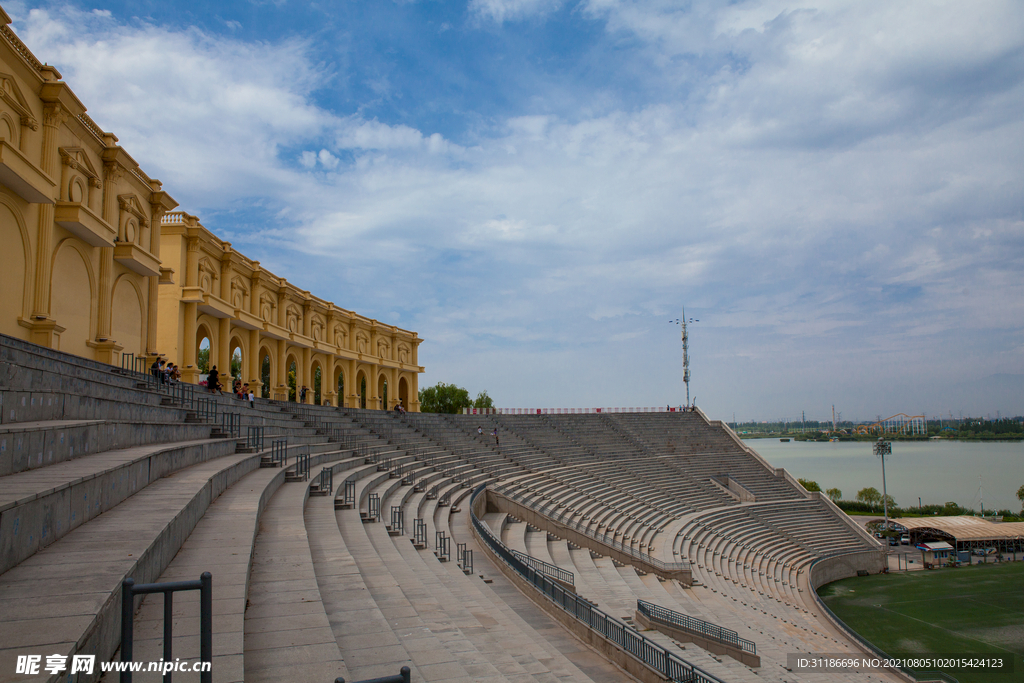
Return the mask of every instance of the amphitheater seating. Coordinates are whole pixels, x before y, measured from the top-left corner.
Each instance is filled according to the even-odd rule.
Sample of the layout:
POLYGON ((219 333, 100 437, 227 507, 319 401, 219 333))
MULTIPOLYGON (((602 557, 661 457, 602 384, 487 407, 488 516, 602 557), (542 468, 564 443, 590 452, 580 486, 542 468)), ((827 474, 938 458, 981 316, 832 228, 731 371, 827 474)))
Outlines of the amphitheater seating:
MULTIPOLYGON (((697 414, 510 416, 410 415, 261 401, 253 408, 228 396, 200 394, 209 404, 203 409, 132 373, 0 336, 0 614, 0 682, 12 679, 16 654, 97 653, 102 660, 117 659, 121 580, 130 576, 140 583, 192 579, 207 570, 214 575, 214 681, 351 680, 393 674, 408 664, 416 680, 614 680, 621 672, 575 640, 503 577, 470 531, 467 497, 480 482, 537 510, 550 510, 639 552, 692 563, 694 587, 660 579, 495 512, 486 516, 509 546, 575 573, 578 594, 627 619, 639 598, 725 626, 758 643, 763 665, 757 672, 692 645, 679 646, 657 633, 651 636, 724 681, 804 680, 784 669, 786 651, 844 652, 851 646, 823 624, 810 597, 809 566, 820 557, 865 550, 869 543, 821 501, 807 496, 697 414), (756 498, 740 502, 713 481, 727 474, 756 498), (273 441, 286 441, 287 467, 267 467, 273 441), (334 495, 317 496, 316 475, 329 468, 334 475, 334 495), (474 573, 467 575, 456 563, 456 543, 473 551, 474 573), (298 455, 309 456, 310 478, 293 481, 298 455), (262 429, 263 448, 252 449, 244 431, 250 426, 262 429), (449 539, 451 555, 441 562, 435 545, 440 534, 449 539), (412 544, 416 519, 426 528, 425 548, 412 544), (366 519, 370 497, 380 502, 380 521, 366 519), (354 490, 355 509, 342 509, 347 481, 354 490), (392 525, 392 509, 401 510, 402 526, 392 525)), ((136 599, 135 660, 158 660, 162 654, 162 601, 157 595, 136 599)), ((187 592, 174 600, 175 657, 198 656, 198 598, 187 592)), ((847 680, 880 680, 879 676, 851 675, 847 680)))

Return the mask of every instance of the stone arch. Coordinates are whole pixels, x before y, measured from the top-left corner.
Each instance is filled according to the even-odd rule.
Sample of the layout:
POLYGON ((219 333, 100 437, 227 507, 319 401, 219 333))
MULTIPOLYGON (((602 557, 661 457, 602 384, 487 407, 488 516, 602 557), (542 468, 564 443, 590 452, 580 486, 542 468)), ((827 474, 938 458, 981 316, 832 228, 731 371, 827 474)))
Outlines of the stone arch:
POLYGON ((95 278, 91 262, 82 245, 75 239, 68 238, 62 241, 54 251, 51 267, 51 314, 59 325, 65 329, 60 335, 59 350, 82 356, 92 357, 92 351, 87 343, 93 339, 95 314, 93 307, 95 287, 95 278))
POLYGON ((244 336, 240 334, 236 331, 232 331, 229 336, 229 356, 231 369, 235 364, 235 359, 237 354, 239 371, 237 376, 244 382, 248 382, 250 378, 245 377, 249 355, 248 346, 244 336))
POLYGON ((4 247, 0 252, 0 272, 4 272, 6 281, 13 283, 14 291, 5 292, 0 298, 0 314, 3 320, 12 321, 24 316, 29 306, 29 288, 26 284, 33 281, 33 261, 31 251, 31 242, 20 210, 16 203, 4 195, 0 193, 0 242, 4 247))
POLYGON ((389 387, 387 374, 379 371, 377 379, 377 390, 378 404, 377 408, 385 410, 388 408, 388 391, 389 387))
POLYGON ((397 396, 403 407, 408 411, 409 405, 409 383, 406 377, 402 376, 399 380, 398 385, 398 392, 397 396))
POLYGON ((147 317, 144 296, 133 275, 122 274, 115 282, 112 295, 111 318, 111 337, 121 345, 124 353, 144 354, 144 347, 147 317))
POLYGON ((0 112, 0 136, 10 140, 13 147, 20 147, 20 126, 16 124, 12 116, 6 112, 0 112))
POLYGON ((297 375, 298 373, 298 357, 293 353, 290 352, 286 354, 285 366, 289 396, 287 400, 295 402, 299 399, 297 393, 298 387, 297 375))
POLYGON ((367 378, 366 373, 363 369, 357 370, 355 387, 358 398, 357 399, 357 407, 365 409, 367 406, 367 378))
POLYGON ((212 329, 208 322, 200 318, 196 328, 196 340, 195 347, 197 355, 195 359, 187 359, 186 364, 190 362, 194 364, 200 374, 207 374, 214 365, 212 361, 213 351, 216 347, 216 338, 212 329), (204 348, 207 350, 205 367, 200 365, 200 358, 201 352, 204 348), (206 347, 202 346, 205 339, 206 347))
POLYGON ((261 345, 259 351, 259 361, 261 388, 261 397, 267 399, 271 398, 271 385, 274 374, 274 354, 272 349, 266 345, 261 345))

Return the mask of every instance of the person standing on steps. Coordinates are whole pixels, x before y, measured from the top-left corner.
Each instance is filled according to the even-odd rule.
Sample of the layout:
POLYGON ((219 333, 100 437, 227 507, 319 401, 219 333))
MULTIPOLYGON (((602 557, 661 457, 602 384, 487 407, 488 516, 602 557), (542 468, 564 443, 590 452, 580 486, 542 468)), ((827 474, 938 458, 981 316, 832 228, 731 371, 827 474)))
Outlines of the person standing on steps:
POLYGON ((492 432, 492 435, 495 439, 496 447, 500 446, 499 441, 498 431, 496 427, 495 427, 492 432))
POLYGON ((307 387, 304 384, 301 388, 299 396, 300 396, 300 403, 306 404, 307 387))

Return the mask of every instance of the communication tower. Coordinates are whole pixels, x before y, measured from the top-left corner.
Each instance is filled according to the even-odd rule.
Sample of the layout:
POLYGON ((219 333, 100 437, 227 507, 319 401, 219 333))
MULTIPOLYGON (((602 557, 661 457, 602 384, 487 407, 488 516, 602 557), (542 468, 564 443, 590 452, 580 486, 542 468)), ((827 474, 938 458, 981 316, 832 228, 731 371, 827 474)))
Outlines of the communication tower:
POLYGON ((682 357, 683 371, 683 380, 686 386, 687 407, 690 405, 690 396, 689 387, 690 375, 688 349, 688 341, 687 324, 685 314, 685 307, 682 307, 681 328, 682 357))

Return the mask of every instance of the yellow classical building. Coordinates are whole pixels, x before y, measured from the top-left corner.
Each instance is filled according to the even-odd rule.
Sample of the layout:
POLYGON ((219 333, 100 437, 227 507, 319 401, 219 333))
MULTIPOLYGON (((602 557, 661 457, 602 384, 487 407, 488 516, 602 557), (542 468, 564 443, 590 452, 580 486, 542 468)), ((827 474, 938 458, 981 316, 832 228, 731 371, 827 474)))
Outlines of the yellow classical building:
POLYGON ((158 181, 149 177, 119 144, 116 136, 100 129, 54 67, 42 64, 10 29, 10 18, 0 7, 0 333, 117 366, 129 355, 150 360, 162 356, 180 365, 186 382, 199 380, 199 349, 209 340, 209 363, 228 370, 233 354, 242 356, 241 376, 266 397, 288 399, 290 377, 297 386, 308 385, 307 403, 317 397, 338 406, 390 409, 399 401, 409 410, 418 410, 418 336, 414 333, 368 319, 323 300, 266 271, 211 234, 191 215, 170 212, 178 206, 158 181))
POLYGON ((418 346, 421 341, 415 333, 380 323, 320 299, 263 269, 258 261, 249 260, 203 227, 195 217, 178 211, 164 215, 161 227, 162 265, 176 273, 175 284, 160 284, 160 349, 172 360, 180 357, 185 381, 195 381, 199 371, 195 360, 204 339, 209 341, 210 363, 223 372, 235 356, 241 359, 241 376, 266 397, 287 401, 291 374, 294 386, 308 386, 307 402, 314 401, 314 388, 319 387, 320 401, 348 407, 391 409, 400 401, 408 410, 418 410, 418 346))

